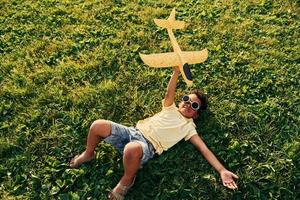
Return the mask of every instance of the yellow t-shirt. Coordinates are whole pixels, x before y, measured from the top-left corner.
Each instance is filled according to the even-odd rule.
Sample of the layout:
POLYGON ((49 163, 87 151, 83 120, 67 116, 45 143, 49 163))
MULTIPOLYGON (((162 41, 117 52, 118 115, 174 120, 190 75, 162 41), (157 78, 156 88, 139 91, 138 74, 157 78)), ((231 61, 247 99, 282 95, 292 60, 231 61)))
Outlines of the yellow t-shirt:
POLYGON ((171 106, 162 108, 162 111, 149 118, 142 120, 138 121, 136 128, 140 130, 145 138, 147 138, 152 144, 155 149, 157 154, 161 154, 162 152, 167 150, 178 142, 182 139, 189 140, 193 135, 197 134, 196 127, 192 119, 187 118, 182 115, 178 110, 174 103, 171 106))

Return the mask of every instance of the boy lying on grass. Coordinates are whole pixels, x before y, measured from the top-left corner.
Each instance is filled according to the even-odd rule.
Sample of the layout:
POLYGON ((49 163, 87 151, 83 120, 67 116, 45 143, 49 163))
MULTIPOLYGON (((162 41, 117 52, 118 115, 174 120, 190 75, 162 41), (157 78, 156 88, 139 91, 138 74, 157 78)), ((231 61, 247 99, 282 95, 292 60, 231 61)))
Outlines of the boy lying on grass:
POLYGON ((91 124, 87 140, 86 150, 72 159, 70 163, 70 168, 77 168, 83 163, 90 161, 95 157, 95 149, 101 139, 112 145, 123 154, 123 158, 124 174, 118 183, 109 195, 109 199, 123 199, 129 189, 133 186, 136 174, 141 165, 145 164, 149 159, 153 158, 155 154, 159 155, 177 143, 182 139, 189 140, 202 154, 215 170, 219 172, 224 186, 233 189, 238 188, 234 180, 239 177, 225 168, 207 147, 203 140, 198 136, 193 119, 197 118, 201 112, 207 108, 207 100, 206 96, 197 90, 188 95, 183 97, 178 107, 176 107, 174 101, 175 93, 178 77, 180 73, 178 67, 176 67, 169 82, 166 94, 162 104, 162 111, 147 119, 138 121, 136 127, 127 127, 110 121, 102 120, 97 120, 91 124))

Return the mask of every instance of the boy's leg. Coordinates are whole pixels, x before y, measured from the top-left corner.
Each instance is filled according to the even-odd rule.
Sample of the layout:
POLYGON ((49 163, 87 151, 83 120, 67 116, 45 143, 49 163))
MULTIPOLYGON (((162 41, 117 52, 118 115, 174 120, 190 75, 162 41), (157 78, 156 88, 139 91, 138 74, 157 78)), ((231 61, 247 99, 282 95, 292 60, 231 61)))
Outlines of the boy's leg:
POLYGON ((101 140, 107 137, 111 134, 111 122, 106 120, 97 120, 93 122, 90 128, 89 133, 87 139, 86 150, 87 154, 92 155, 94 154, 94 151, 97 146, 101 140))
MULTIPOLYGON (((131 142, 127 144, 124 149, 123 158, 124 174, 119 182, 120 184, 125 186, 129 186, 132 184, 136 173, 140 167, 141 163, 141 159, 143 155, 143 150, 141 144, 140 144, 137 142, 131 142)), ((118 184, 114 189, 113 191, 118 193, 122 194, 122 192, 121 188, 118 188, 118 184)))
POLYGON ((92 124, 89 131, 87 139, 86 150, 82 153, 81 154, 74 157, 70 162, 70 167, 73 168, 79 167, 82 163, 90 161, 94 158, 95 154, 94 150, 101 140, 103 138, 104 138, 108 137, 111 133, 111 122, 106 120, 97 120, 92 123, 92 124))

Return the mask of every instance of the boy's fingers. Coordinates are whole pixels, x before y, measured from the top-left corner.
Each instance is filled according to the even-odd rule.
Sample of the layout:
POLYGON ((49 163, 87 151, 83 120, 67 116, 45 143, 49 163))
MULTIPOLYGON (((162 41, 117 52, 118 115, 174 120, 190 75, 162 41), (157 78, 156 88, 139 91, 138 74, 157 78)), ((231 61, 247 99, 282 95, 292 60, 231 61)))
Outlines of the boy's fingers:
POLYGON ((233 187, 232 183, 230 183, 226 184, 227 187, 231 189, 234 189, 234 185, 233 187))
POLYGON ((223 181, 223 185, 228 188, 231 189, 237 189, 238 188, 235 182, 226 183, 224 182, 223 181))
POLYGON ((233 172, 233 177, 237 179, 240 178, 235 174, 233 172))
POLYGON ((236 189, 237 187, 235 183, 233 182, 229 184, 231 189, 236 189))
POLYGON ((234 186, 236 190, 238 187, 235 182, 232 183, 234 186))

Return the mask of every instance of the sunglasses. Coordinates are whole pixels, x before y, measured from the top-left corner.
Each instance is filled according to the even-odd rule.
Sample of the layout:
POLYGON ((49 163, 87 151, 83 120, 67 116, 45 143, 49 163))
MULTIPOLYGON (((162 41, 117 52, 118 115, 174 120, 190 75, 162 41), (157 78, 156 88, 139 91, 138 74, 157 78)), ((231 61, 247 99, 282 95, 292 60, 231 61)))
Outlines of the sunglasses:
POLYGON ((195 102, 191 101, 190 97, 186 95, 182 97, 182 101, 185 103, 189 103, 191 106, 191 107, 194 111, 198 111, 200 108, 200 104, 197 102, 195 102))

